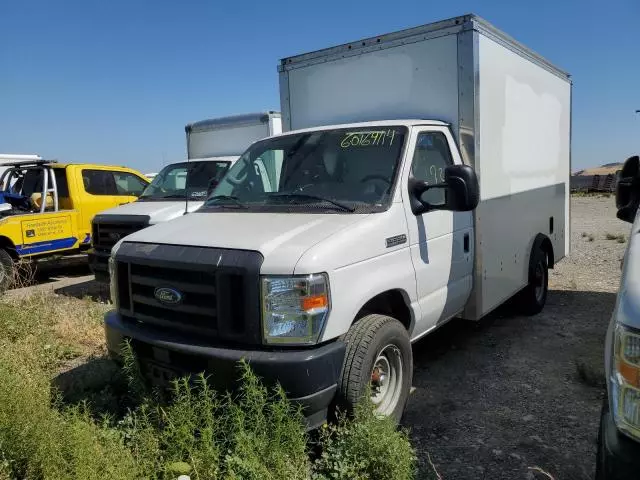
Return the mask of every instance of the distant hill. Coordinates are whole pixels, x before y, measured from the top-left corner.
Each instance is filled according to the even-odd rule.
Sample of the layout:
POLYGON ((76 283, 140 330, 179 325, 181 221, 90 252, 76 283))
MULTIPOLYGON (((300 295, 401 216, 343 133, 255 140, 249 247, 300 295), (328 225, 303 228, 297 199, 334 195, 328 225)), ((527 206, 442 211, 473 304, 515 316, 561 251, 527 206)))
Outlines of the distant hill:
POLYGON ((599 167, 595 167, 582 170, 578 171, 573 174, 575 176, 583 176, 602 175, 615 174, 617 171, 622 169, 623 163, 609 163, 603 165, 599 167))

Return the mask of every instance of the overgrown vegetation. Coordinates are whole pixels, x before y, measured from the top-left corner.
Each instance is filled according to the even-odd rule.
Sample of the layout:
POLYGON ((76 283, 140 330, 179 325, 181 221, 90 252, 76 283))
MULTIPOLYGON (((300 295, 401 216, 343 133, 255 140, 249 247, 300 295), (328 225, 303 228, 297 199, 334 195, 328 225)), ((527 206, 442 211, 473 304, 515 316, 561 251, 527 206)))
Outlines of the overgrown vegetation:
POLYGON ((195 479, 254 480, 301 479, 326 480, 379 479, 402 480, 414 478, 415 456, 406 432, 397 429, 390 420, 377 418, 366 402, 356 412, 354 420, 343 418, 339 423, 322 429, 312 456, 300 411, 287 401, 282 389, 269 390, 260 383, 247 365, 240 366, 243 380, 240 390, 233 394, 213 392, 203 375, 176 381, 168 397, 149 390, 141 379, 138 363, 130 351, 126 356, 125 367, 116 378, 100 374, 99 379, 84 389, 73 382, 74 395, 51 388, 52 380, 94 363, 104 362, 101 317, 104 306, 51 295, 42 295, 0 304, 0 472, 0 479, 174 479, 184 473, 195 479))

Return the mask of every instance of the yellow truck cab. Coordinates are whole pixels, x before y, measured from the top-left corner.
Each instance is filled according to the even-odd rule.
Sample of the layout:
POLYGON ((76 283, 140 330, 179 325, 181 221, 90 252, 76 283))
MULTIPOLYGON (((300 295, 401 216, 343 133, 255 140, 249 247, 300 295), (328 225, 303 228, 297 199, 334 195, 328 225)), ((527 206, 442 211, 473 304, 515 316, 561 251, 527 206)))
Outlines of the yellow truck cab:
POLYGON ((27 160, 0 164, 7 169, 0 174, 0 291, 8 288, 15 279, 15 263, 21 259, 34 259, 54 255, 67 255, 77 253, 89 248, 91 241, 91 225, 93 217, 99 212, 134 201, 149 183, 142 173, 124 167, 89 164, 65 164, 44 160, 27 160))

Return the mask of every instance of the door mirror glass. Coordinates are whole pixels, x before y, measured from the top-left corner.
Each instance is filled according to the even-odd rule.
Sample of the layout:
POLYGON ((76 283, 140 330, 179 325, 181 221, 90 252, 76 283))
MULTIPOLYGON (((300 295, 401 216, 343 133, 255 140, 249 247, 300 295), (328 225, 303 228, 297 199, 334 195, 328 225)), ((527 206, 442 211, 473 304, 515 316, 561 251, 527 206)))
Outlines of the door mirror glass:
POLYGON ((476 173, 471 167, 464 165, 453 165, 444 168, 444 182, 437 184, 433 184, 410 177, 409 188, 412 212, 417 215, 433 210, 468 211, 475 209, 479 202, 479 186, 476 173), (436 204, 428 202, 426 192, 432 190, 441 190, 444 194, 442 200, 436 204))
POLYGON ((640 156, 634 156, 627 159, 624 164, 622 170, 618 172, 618 179, 616 187, 616 196, 617 218, 630 223, 633 223, 640 201, 640 156))

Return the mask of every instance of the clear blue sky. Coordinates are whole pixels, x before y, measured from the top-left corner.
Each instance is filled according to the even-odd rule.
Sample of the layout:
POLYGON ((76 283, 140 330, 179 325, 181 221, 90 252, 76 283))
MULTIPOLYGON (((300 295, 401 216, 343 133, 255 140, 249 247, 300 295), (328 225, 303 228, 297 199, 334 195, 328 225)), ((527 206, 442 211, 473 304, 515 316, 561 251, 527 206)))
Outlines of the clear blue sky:
POLYGON ((205 118, 279 108, 277 65, 279 58, 471 12, 480 15, 573 75, 573 167, 577 168, 624 160, 628 155, 640 152, 640 116, 633 113, 640 108, 640 0, 432 1, 325 0, 310 2, 184 0, 128 1, 35 0, 26 2, 4 0, 0 7, 0 153, 35 153, 68 161, 125 164, 146 171, 155 171, 164 162, 179 160, 185 155, 184 124, 205 118))

